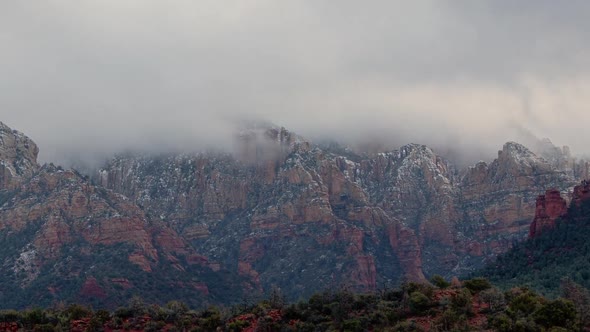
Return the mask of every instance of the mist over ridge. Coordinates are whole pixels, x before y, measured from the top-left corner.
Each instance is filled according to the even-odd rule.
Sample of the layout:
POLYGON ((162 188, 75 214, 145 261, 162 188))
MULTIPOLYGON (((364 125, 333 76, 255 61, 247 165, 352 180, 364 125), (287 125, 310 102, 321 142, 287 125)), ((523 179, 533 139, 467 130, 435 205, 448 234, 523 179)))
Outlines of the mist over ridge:
POLYGON ((236 124, 246 119, 266 119, 316 142, 328 139, 359 146, 378 145, 391 150, 409 142, 426 144, 465 163, 491 159, 506 140, 526 143, 527 137, 548 137, 558 146, 569 145, 574 153, 588 154, 590 85, 588 37, 590 5, 582 0, 559 4, 548 1, 499 2, 487 1, 476 3, 441 1, 380 1, 364 4, 343 0, 337 7, 325 1, 304 1, 285 3, 263 0, 249 2, 183 1, 161 3, 154 1, 107 1, 80 3, 51 0, 40 4, 14 3, 0 5, 0 72, 0 120, 30 136, 39 144, 41 161, 62 164, 81 162, 94 163, 121 151, 197 151, 214 148, 230 151, 236 124))

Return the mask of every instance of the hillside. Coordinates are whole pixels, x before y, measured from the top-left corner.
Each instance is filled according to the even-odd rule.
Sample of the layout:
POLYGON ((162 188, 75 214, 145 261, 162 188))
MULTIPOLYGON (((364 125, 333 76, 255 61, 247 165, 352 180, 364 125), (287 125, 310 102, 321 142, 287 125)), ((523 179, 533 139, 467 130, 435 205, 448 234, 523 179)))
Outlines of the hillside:
POLYGON ((158 217, 187 239, 201 253, 224 268, 237 271, 250 281, 245 287, 268 291, 274 285, 280 287, 292 298, 311 291, 310 284, 317 290, 344 284, 360 291, 374 290, 380 285, 396 285, 402 280, 420 281, 435 273, 449 277, 474 270, 510 247, 513 242, 524 239, 535 210, 535 199, 547 186, 566 191, 575 183, 575 179, 518 143, 506 143, 494 161, 459 170, 451 163, 424 145, 410 144, 393 151, 371 155, 356 154, 342 147, 332 146, 328 148, 314 144, 282 127, 255 127, 242 132, 237 141, 235 155, 121 155, 112 160, 95 175, 98 184, 127 196, 151 215, 158 217))
POLYGON ((100 307, 114 307, 139 293, 148 300, 158 303, 179 298, 194 306, 205 305, 209 299, 228 298, 228 291, 234 296, 242 291, 227 276, 217 273, 207 265, 207 260, 200 255, 173 230, 159 220, 149 218, 139 207, 122 195, 92 184, 87 178, 73 170, 65 170, 58 166, 37 164, 37 146, 25 136, 4 126, 0 126, 0 157, 2 169, 0 175, 0 239, 0 303, 3 308, 19 308, 32 305, 45 306, 62 301, 88 303, 100 307), (218 281, 207 286, 210 280, 218 281))
POLYGON ((575 177, 516 142, 505 143, 495 160, 461 170, 427 146, 412 143, 384 153, 360 154, 340 146, 323 147, 283 128, 267 125, 250 127, 236 135, 236 150, 233 154, 211 153, 151 155, 130 153, 114 157, 91 177, 53 165, 40 165, 36 159, 39 148, 23 134, 2 124, 0 128, 0 222, 2 277, 0 300, 5 307, 21 307, 34 303, 44 305, 60 301, 88 303, 114 308, 135 295, 158 303, 177 298, 194 306, 240 302, 246 296, 262 296, 278 286, 289 300, 307 297, 318 291, 345 286, 357 292, 374 291, 382 287, 392 287, 408 280, 422 282, 436 273, 448 278, 474 270, 526 237, 538 194, 550 186, 566 192, 576 182, 575 177))
POLYGON ((408 283, 394 289, 383 289, 379 293, 355 294, 346 289, 316 293, 308 299, 293 303, 286 303, 279 290, 275 290, 267 299, 257 302, 250 302, 228 308, 211 307, 201 310, 192 310, 182 302, 172 301, 162 306, 145 304, 140 298, 132 299, 129 304, 114 311, 96 310, 76 304, 45 309, 35 309, 20 311, 8 310, 0 311, 0 330, 15 330, 22 329, 38 331, 68 330, 73 331, 237 331, 249 332, 258 331, 498 331, 585 331, 589 326, 588 302, 590 294, 578 291, 580 287, 570 282, 564 288, 564 298, 550 300, 526 288, 512 288, 504 293, 482 278, 465 280, 462 284, 457 280, 451 285, 439 276, 433 280, 437 286, 426 284, 408 283))
POLYGON ((484 276, 504 287, 509 287, 517 285, 526 285, 544 294, 551 296, 557 296, 562 278, 567 277, 587 288, 590 287, 590 222, 590 200, 588 196, 590 185, 585 181, 576 187, 570 205, 566 206, 565 200, 552 190, 545 195, 538 197, 538 212, 531 225, 530 237, 524 242, 516 244, 511 250, 499 256, 495 262, 489 265, 482 271, 474 274, 484 276))

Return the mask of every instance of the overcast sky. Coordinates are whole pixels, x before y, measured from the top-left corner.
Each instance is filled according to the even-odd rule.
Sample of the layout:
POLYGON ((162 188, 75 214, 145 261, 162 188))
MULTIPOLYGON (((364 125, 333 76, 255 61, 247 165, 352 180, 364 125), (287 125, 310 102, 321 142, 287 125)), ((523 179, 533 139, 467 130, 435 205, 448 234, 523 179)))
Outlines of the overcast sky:
POLYGON ((217 0, 111 0, 45 1, 1 1, 0 6, 0 121, 29 135, 40 145, 42 161, 61 161, 66 157, 109 153, 128 148, 168 148, 197 149, 212 145, 227 146, 235 120, 254 118, 265 119, 315 139, 326 137, 349 141, 379 138, 396 145, 412 142, 451 147, 493 156, 503 143, 527 132, 571 146, 574 151, 588 153, 590 117, 590 1, 438 0, 429 1, 217 0))

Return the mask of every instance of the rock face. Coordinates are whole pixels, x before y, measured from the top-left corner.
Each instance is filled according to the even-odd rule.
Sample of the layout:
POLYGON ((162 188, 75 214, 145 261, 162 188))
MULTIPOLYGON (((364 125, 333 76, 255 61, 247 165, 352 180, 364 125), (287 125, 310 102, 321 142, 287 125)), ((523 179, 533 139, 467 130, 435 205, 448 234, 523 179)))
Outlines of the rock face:
POLYGON ((546 188, 554 188, 564 192, 568 191, 575 184, 574 180, 563 172, 554 168, 545 160, 518 143, 508 142, 498 154, 498 158, 488 165, 484 163, 479 163, 468 170, 462 179, 461 187, 462 191, 461 206, 469 223, 464 223, 463 234, 468 255, 467 266, 474 264, 473 259, 481 255, 491 258, 507 250, 515 240, 523 240, 529 231, 530 220, 534 218, 536 207, 536 200, 539 194, 545 192, 546 188))
POLYGON ((572 204, 579 207, 580 206, 582 202, 590 200, 590 181, 586 180, 582 180, 580 184, 575 187, 573 192, 572 199, 572 204))
POLYGON ((263 292, 275 284, 292 296, 301 295, 302 289, 325 289, 343 283, 358 290, 373 290, 380 285, 407 280, 422 280, 435 273, 450 276, 460 274, 483 265, 485 261, 508 249, 514 241, 526 238, 530 221, 535 213, 535 198, 549 186, 565 191, 573 185, 573 179, 518 143, 508 142, 491 164, 480 163, 462 172, 424 145, 410 144, 394 151, 367 156, 356 154, 344 148, 316 146, 282 128, 256 128, 256 134, 241 135, 248 138, 235 158, 229 155, 121 156, 114 159, 98 173, 97 182, 123 194, 172 227, 210 260, 225 268, 234 267, 246 280, 242 287, 263 292), (259 151, 261 145, 269 148, 275 144, 271 158, 259 151))
MULTIPOLYGON (((0 251, 0 301, 3 307, 17 307, 34 303, 38 305, 49 305, 53 302, 62 300, 87 302, 102 306, 116 306, 135 293, 145 293, 149 296, 154 287, 170 288, 181 282, 191 282, 198 285, 199 278, 216 276, 206 259, 200 255, 181 237, 171 228, 158 219, 153 220, 137 205, 122 195, 90 183, 87 178, 71 170, 64 170, 53 165, 39 166, 35 160, 37 150, 35 144, 21 134, 10 136, 6 134, 16 132, 3 129, 3 141, 7 146, 0 146, 2 164, 12 168, 11 177, 6 177, 0 192, 0 240, 3 245, 0 251), (125 280, 124 286, 115 280, 125 280)), ((189 290, 187 294, 197 294, 195 304, 201 304, 203 300, 202 292, 209 292, 200 285, 201 289, 189 290)), ((168 294, 153 294, 156 301, 175 299, 174 291, 168 294)))
MULTIPOLYGON (((556 221, 561 218, 565 220, 572 219, 572 214, 568 207, 567 201, 563 198, 558 190, 550 189, 544 195, 540 195, 537 200, 535 216, 530 226, 529 238, 534 238, 543 232, 548 231, 555 227, 556 221)), ((570 209, 578 209, 582 207, 583 203, 590 201, 590 182, 584 179, 580 184, 574 187, 569 205, 570 209)))
POLYGON ((18 187, 23 180, 31 176, 38 167, 37 162, 38 149, 35 143, 23 134, 6 126, 4 123, 0 122, 0 189, 13 189, 18 187))
POLYGON ((536 204, 535 216, 530 228, 529 237, 533 238, 538 235, 543 231, 553 228, 557 219, 566 215, 567 213, 567 204, 565 199, 561 197, 560 191, 553 189, 549 189, 544 195, 540 195, 537 199, 536 204))
MULTIPOLYGON (((367 291, 409 280, 421 281, 437 273, 449 277, 480 267, 487 260, 508 249, 513 241, 526 237, 529 222, 535 214, 537 196, 550 187, 565 192, 574 185, 572 177, 518 143, 507 143, 492 163, 481 163, 462 171, 424 145, 409 144, 390 152, 367 155, 355 153, 344 147, 315 145, 281 127, 258 125, 237 134, 234 154, 123 155, 113 158, 89 180, 74 171, 36 163, 36 146, 23 135, 4 128, 4 142, 11 142, 0 148, 2 164, 12 168, 2 176, 0 195, 0 235, 6 244, 0 256, 4 269, 0 280, 13 280, 0 286, 0 297, 49 302, 66 298, 78 298, 102 304, 115 304, 124 300, 125 296, 143 291, 160 301, 173 296, 193 304, 240 302, 242 294, 259 294, 278 286, 291 299, 343 285, 356 290, 367 291)), ((553 202, 544 209, 553 216, 553 202)))
POLYGON ((545 159, 551 165, 556 169, 563 171, 569 176, 579 181, 590 178, 590 163, 586 160, 577 158, 572 155, 569 146, 557 147, 548 139, 547 138, 540 140, 536 140, 531 147, 534 152, 545 159))

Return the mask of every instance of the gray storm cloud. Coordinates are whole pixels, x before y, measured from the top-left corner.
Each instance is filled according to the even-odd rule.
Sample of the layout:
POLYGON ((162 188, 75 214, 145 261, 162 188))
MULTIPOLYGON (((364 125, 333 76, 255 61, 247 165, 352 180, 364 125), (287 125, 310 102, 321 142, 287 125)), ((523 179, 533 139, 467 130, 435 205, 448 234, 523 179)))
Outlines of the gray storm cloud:
POLYGON ((0 4, 0 120, 30 135, 41 146, 41 160, 60 162, 68 158, 95 158, 127 149, 180 150, 229 146, 236 120, 253 118, 268 120, 315 139, 330 138, 352 143, 379 140, 395 146, 413 141, 443 148, 451 146, 476 158, 490 156, 507 140, 518 140, 524 132, 572 146, 573 151, 588 153, 590 116, 590 53, 586 41, 590 39, 590 3, 586 1, 379 1, 263 0, 241 1, 153 1, 139 0, 49 1, 5 1, 0 4))

